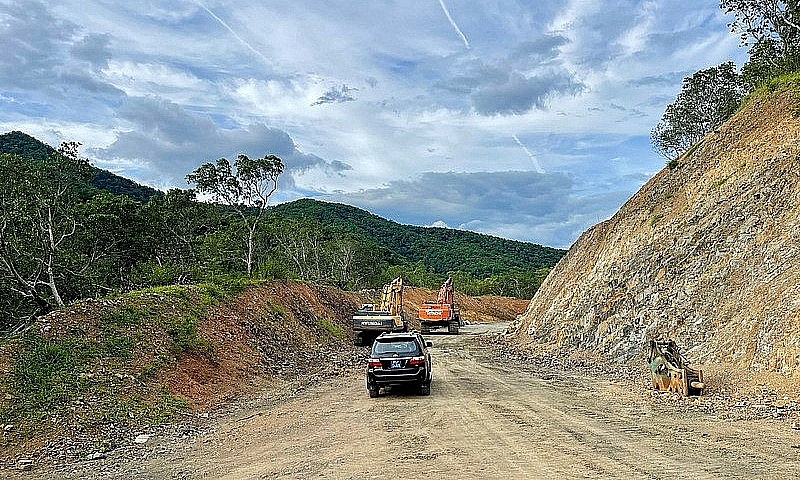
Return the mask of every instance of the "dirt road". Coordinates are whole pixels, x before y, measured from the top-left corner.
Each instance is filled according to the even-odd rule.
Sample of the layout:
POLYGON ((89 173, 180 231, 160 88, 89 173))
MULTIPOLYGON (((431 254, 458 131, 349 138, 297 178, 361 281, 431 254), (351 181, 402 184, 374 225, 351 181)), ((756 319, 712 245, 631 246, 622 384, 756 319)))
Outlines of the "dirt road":
MULTIPOLYGON (((431 336, 434 373, 431 397, 422 397, 410 392, 398 392, 369 399, 361 375, 356 373, 305 389, 286 399, 241 410, 220 419, 215 431, 189 441, 171 454, 146 456, 134 467, 121 465, 116 472, 104 471, 108 478, 123 468, 141 478, 306 479, 317 478, 340 479, 450 478, 463 479, 593 478, 776 478, 800 477, 800 435, 787 420, 732 421, 697 412, 676 412, 668 403, 655 401, 643 391, 622 383, 576 377, 567 372, 536 376, 514 364, 493 362, 489 351, 474 340, 491 326, 469 326, 461 336, 431 336)), ((157 449, 158 439, 148 447, 157 449)))
POLYGON ((510 365, 492 363, 477 345, 469 346, 471 336, 487 328, 478 326, 465 328, 465 336, 433 336, 434 381, 430 398, 404 392, 369 399, 360 376, 323 386, 243 421, 232 423, 217 430, 215 441, 202 443, 195 464, 199 474, 215 478, 329 478, 338 479, 448 478, 694 478, 788 478, 800 476, 800 435, 784 423, 747 422, 727 423, 703 414, 675 419, 667 407, 651 405, 648 399, 615 384, 600 381, 588 386, 582 379, 569 377, 537 378, 510 365))

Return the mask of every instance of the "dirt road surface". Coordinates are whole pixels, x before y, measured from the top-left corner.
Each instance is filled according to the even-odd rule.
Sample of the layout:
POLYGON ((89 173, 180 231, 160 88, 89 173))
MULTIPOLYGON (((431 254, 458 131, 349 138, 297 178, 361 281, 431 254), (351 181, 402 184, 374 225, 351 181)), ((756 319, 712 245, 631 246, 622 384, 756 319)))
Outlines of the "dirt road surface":
POLYGON ((676 479, 729 478, 798 478, 800 474, 800 435, 787 420, 732 421, 706 413, 681 411, 624 382, 589 379, 566 372, 538 375, 510 362, 493 359, 490 350, 475 339, 490 330, 501 330, 504 324, 467 326, 459 336, 430 336, 435 373, 430 397, 417 396, 414 392, 391 392, 376 399, 369 398, 360 371, 312 386, 283 398, 266 398, 218 418, 218 423, 209 433, 184 440, 156 438, 146 444, 142 460, 103 466, 102 462, 113 463, 113 455, 87 470, 86 465, 58 472, 61 478, 97 477, 110 478, 134 474, 138 478, 307 479, 394 479, 398 478, 511 479, 550 478, 653 478, 676 479))

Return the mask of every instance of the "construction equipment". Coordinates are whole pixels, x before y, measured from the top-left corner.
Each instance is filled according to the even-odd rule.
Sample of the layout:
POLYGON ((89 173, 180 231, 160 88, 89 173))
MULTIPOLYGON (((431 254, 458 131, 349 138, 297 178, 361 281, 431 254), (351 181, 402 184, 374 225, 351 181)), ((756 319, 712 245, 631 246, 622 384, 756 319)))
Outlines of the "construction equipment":
POLYGON ((461 325, 460 313, 454 304, 454 290, 452 278, 448 278, 442 285, 439 291, 437 301, 425 301, 419 310, 418 316, 421 326, 422 333, 442 333, 459 334, 459 329, 461 325))
POLYGON ((404 332, 408 330, 406 321, 403 314, 403 277, 397 277, 391 282, 384 285, 379 305, 371 304, 362 304, 352 318, 355 345, 363 345, 370 344, 379 335, 384 332, 404 332))
POLYGON ((702 395, 705 387, 702 370, 690 367, 688 361, 680 352, 674 340, 662 341, 651 340, 648 361, 652 376, 653 389, 683 394, 687 396, 692 395, 702 395))

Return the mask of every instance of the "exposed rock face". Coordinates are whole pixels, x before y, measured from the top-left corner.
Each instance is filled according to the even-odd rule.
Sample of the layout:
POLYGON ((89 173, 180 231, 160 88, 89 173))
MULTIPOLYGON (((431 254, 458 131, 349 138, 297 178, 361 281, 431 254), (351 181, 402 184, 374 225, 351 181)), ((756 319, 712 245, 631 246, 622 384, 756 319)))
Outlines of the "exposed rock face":
POLYGON ((535 296, 526 311, 511 327, 520 343, 537 342, 566 351, 579 348, 595 351, 615 360, 628 360, 641 353, 649 338, 673 337, 693 362, 731 362, 741 367, 792 374, 800 368, 800 118, 800 95, 797 88, 789 87, 758 97, 679 160, 677 166, 660 171, 611 218, 584 233, 555 268, 535 296))

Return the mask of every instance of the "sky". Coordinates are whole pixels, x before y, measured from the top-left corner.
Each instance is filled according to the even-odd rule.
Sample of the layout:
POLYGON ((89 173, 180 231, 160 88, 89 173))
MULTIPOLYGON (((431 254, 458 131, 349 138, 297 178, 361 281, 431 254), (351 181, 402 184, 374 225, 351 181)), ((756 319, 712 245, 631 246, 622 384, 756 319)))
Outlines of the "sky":
POLYGON ((189 188, 185 176, 200 165, 224 157, 278 155, 286 166, 271 204, 307 197, 353 205, 399 223, 456 228, 567 249, 585 229, 609 217, 666 163, 651 149, 649 133, 679 91, 683 77, 731 59, 740 66, 746 57, 716 0, 285 0, 244 1, 240 0, 58 0, 0 0, 0 133, 19 129, 55 147, 63 141, 82 142, 80 153, 97 166, 158 189, 189 188))

